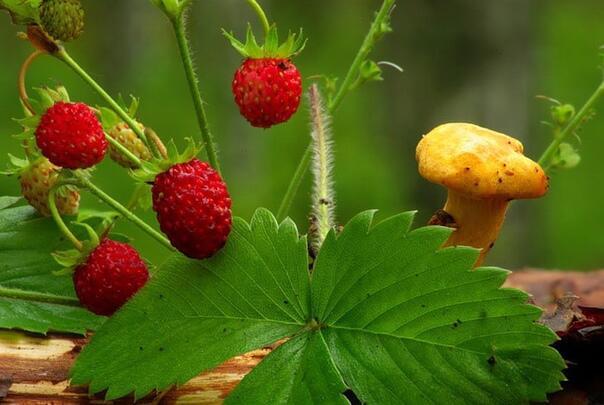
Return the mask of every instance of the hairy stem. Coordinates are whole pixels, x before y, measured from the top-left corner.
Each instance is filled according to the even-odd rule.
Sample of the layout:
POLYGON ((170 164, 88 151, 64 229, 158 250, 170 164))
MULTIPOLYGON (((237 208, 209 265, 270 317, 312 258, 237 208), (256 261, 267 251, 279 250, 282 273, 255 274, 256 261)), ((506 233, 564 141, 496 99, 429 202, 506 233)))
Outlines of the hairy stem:
POLYGON ((215 144, 209 126, 206 116, 204 105, 200 92, 198 80, 195 72, 189 44, 186 34, 184 19, 184 13, 181 13, 177 18, 171 19, 177 41, 189 88, 193 101, 202 138, 209 161, 215 170, 220 173, 220 167, 215 144))
POLYGON ((77 250, 81 251, 83 250, 83 246, 82 242, 78 240, 76 236, 72 233, 64 222, 57 208, 56 203, 56 194, 59 188, 65 186, 65 184, 59 183, 51 188, 49 192, 48 201, 49 209, 54 220, 56 224, 61 232, 74 246, 77 250))
POLYGON ((98 93, 101 97, 112 109, 130 128, 151 150, 154 150, 149 143, 146 136, 139 125, 94 79, 70 56, 64 48, 62 48, 51 55, 55 57, 63 62, 73 70, 77 74, 94 90, 98 93))
POLYGON ((324 108, 322 98, 317 84, 313 84, 309 91, 309 98, 311 121, 311 129, 313 144, 313 163, 314 185, 313 202, 314 224, 315 234, 310 236, 312 236, 315 249, 319 249, 328 233, 335 226, 334 211, 334 192, 331 179, 333 167, 333 161, 331 147, 330 118, 324 108))
POLYGON ((124 217, 129 220, 152 237, 170 250, 174 250, 168 239, 137 216, 130 210, 111 197, 85 177, 81 175, 76 174, 81 186, 89 190, 93 194, 113 208, 124 217))
POLYGON ((265 36, 269 34, 268 33, 270 29, 270 24, 264 11, 260 5, 256 0, 247 0, 247 2, 252 8, 257 15, 263 27, 265 36))
POLYGON ((80 306, 79 300, 75 298, 59 296, 53 294, 29 291, 12 288, 0 287, 0 297, 40 302, 62 305, 76 306, 80 306))
POLYGON ((559 148, 561 143, 577 129, 598 100, 604 95, 604 79, 595 91, 572 119, 562 131, 555 135, 554 139, 543 153, 538 162, 546 171, 551 168, 552 161, 559 148))
MULTIPOLYGON (((390 11, 396 0, 384 0, 372 24, 368 33, 363 42, 348 71, 335 96, 330 102, 328 106, 328 111, 331 116, 339 106, 346 95, 350 91, 350 87, 359 71, 361 64, 367 57, 373 47, 379 36, 377 35, 383 24, 389 16, 390 11)), ((306 149, 298 165, 295 173, 282 200, 278 213, 278 220, 284 219, 287 215, 294 199, 298 191, 304 176, 308 170, 310 165, 312 153, 312 142, 306 149)))
POLYGON ((18 77, 18 89, 20 98, 23 104, 28 111, 33 115, 37 114, 30 102, 29 98, 27 94, 26 81, 26 76, 29 69, 34 60, 35 60, 41 55, 46 53, 40 50, 37 50, 28 56, 21 66, 18 77))

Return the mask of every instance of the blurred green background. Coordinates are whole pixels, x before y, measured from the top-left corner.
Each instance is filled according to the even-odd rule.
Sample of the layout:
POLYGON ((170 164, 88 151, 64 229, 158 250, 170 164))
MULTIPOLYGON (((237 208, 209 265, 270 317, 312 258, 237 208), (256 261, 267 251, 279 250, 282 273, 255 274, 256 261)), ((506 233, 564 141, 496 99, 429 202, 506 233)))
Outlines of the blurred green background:
MULTIPOLYGON (((548 104, 535 98, 539 93, 580 105, 594 90, 600 79, 598 48, 604 41, 604 8, 601 0, 550 1, 399 0, 393 18, 394 33, 386 37, 375 50, 374 59, 393 61, 405 69, 403 75, 386 67, 385 82, 369 84, 348 96, 334 118, 333 126, 336 143, 336 181, 339 221, 345 222, 362 209, 379 208, 381 217, 406 210, 419 209, 417 223, 421 226, 444 201, 445 191, 419 178, 413 153, 419 137, 438 124, 449 121, 469 121, 521 138, 529 156, 537 159, 550 139, 550 131, 539 122, 548 118, 548 104)), ((309 138, 307 112, 304 106, 290 122, 269 130, 252 129, 239 115, 230 91, 230 81, 241 59, 221 35, 221 27, 242 35, 249 20, 260 29, 244 0, 207 0, 194 2, 189 29, 211 126, 220 148, 224 174, 233 197, 235 214, 248 219, 256 207, 263 206, 275 211, 309 138)), ((87 13, 86 33, 67 49, 112 94, 135 95, 142 99, 139 118, 166 139, 173 137, 182 145, 183 138, 197 135, 196 122, 171 30, 165 18, 146 0, 83 0, 87 13)), ((514 202, 500 240, 489 258, 489 263, 514 269, 529 266, 557 269, 587 270, 604 267, 604 240, 602 208, 604 189, 604 116, 598 116, 583 129, 580 147, 583 160, 578 168, 553 175, 551 191, 543 200, 514 202)), ((282 31, 303 27, 310 42, 296 61, 305 78, 322 73, 343 77, 366 32, 379 0, 262 0, 266 10, 282 31)), ((17 141, 9 137, 20 130, 12 118, 21 115, 16 88, 18 67, 32 49, 28 43, 16 39, 17 28, 11 25, 7 16, 0 13, 0 166, 5 166, 7 152, 21 156, 17 141)), ((38 60, 29 73, 28 86, 66 85, 73 99, 99 105, 100 99, 62 64, 49 57, 38 60)), ((94 175, 97 183, 123 202, 128 198, 133 184, 126 174, 107 158, 94 175)), ((118 229, 134 237, 134 244, 152 261, 159 264, 168 252, 124 221, 118 229)), ((303 231, 306 227, 311 182, 308 175, 291 214, 303 231)), ((15 177, 0 179, 0 196, 19 193, 15 177)), ((86 206, 101 205, 86 195, 86 206)), ((143 216, 155 225, 152 212, 143 216)), ((604 111, 604 100, 598 106, 604 111)))

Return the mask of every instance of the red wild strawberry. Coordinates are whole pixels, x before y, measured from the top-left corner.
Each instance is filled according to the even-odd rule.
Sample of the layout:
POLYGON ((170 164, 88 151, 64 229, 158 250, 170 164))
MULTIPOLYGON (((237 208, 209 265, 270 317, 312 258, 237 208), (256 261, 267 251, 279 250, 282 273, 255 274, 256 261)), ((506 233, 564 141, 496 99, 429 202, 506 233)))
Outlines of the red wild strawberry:
POLYGON ((161 230, 166 234, 173 246, 187 256, 196 259, 203 259, 211 256, 224 246, 231 229, 232 222, 231 207, 231 200, 226 186, 219 174, 206 163, 193 159, 185 163, 175 164, 166 171, 156 176, 152 190, 153 198, 153 207, 156 213, 161 230))
POLYGON ((274 125, 288 121, 297 110, 300 103, 302 91, 302 81, 300 73, 290 58, 301 52, 305 44, 302 35, 290 34, 284 44, 279 44, 276 26, 273 25, 266 36, 266 43, 259 46, 252 32, 248 27, 247 40, 245 44, 236 39, 232 34, 224 33, 236 50, 245 57, 244 62, 236 72, 232 84, 232 90, 241 114, 255 127, 268 128, 274 125))
POLYGON ((101 125, 95 114, 87 105, 80 103, 57 102, 43 114, 35 133, 37 144, 43 155, 49 159, 55 165, 70 169, 83 169, 93 166, 102 160, 107 150, 108 144, 101 125))
POLYGON ((135 249, 129 245, 108 239, 104 239, 90 254, 84 263, 78 266, 75 270, 73 277, 76 292, 81 304, 95 314, 109 316, 115 312, 141 288, 145 285, 149 277, 147 266, 135 249))
POLYGON ((232 85, 233 95, 242 115, 255 127, 267 128, 280 123, 288 121, 297 110, 300 103, 302 91, 302 81, 300 73, 294 64, 288 59, 265 58, 261 59, 246 59, 240 68, 236 71, 232 85))

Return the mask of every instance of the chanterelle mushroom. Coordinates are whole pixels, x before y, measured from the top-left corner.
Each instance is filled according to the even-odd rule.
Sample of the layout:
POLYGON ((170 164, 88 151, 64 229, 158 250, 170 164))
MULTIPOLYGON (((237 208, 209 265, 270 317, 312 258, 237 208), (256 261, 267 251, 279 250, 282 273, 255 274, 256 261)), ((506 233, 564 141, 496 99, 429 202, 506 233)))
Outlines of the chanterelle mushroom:
POLYGON ((476 265, 480 265, 495 242, 504 219, 508 204, 512 200, 542 197, 548 191, 548 179, 543 169, 535 162, 523 155, 523 146, 518 140, 497 132, 471 124, 463 123, 449 123, 437 127, 424 136, 417 146, 416 155, 420 174, 429 181, 445 186, 448 190, 448 199, 442 211, 434 217, 438 223, 456 228, 445 246, 465 245, 482 249, 476 265))

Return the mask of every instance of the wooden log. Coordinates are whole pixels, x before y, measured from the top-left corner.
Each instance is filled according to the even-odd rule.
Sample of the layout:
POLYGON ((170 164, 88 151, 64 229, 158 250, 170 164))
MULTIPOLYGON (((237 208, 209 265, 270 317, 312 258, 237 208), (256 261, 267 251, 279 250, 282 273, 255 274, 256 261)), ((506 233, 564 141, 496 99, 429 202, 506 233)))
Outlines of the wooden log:
MULTIPOLYGON (((1 331, 0 336, 0 397, 7 404, 66 404, 103 403, 100 397, 89 397, 86 387, 73 387, 69 385, 68 372, 78 354, 90 338, 59 334, 50 334, 46 337, 15 331, 1 331)), ((245 375, 269 353, 272 348, 264 348, 232 359, 214 369, 201 374, 184 385, 156 395, 151 395, 139 402, 146 404, 167 404, 180 403, 203 404, 219 404, 245 375)), ((586 273, 566 272, 549 272, 534 270, 512 273, 506 285, 523 289, 531 293, 535 303, 545 308, 550 308, 558 297, 569 292, 581 297, 580 305, 604 307, 604 270, 586 273)), ((116 404, 132 403, 132 398, 112 402, 116 404)))

